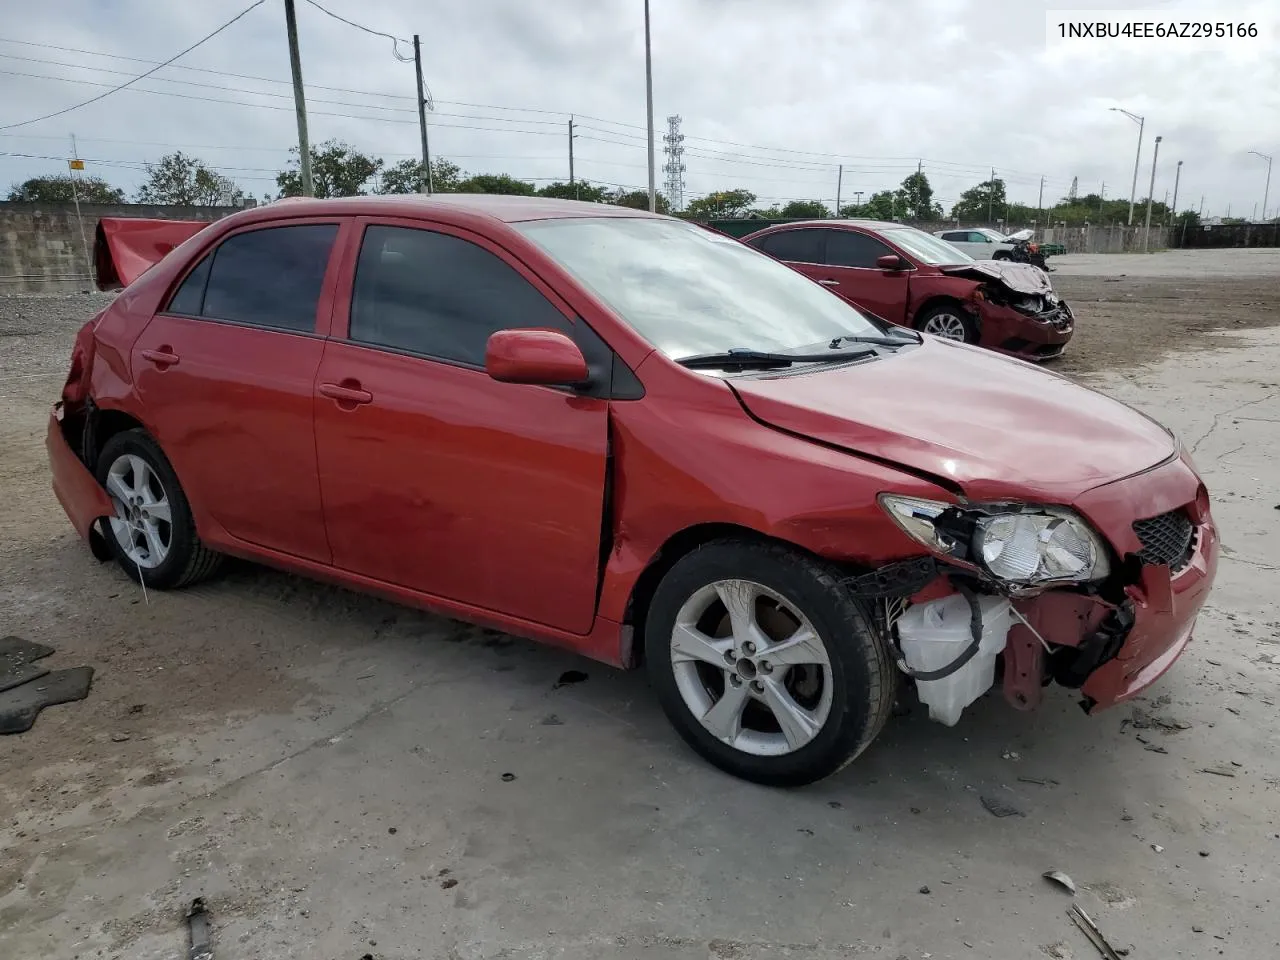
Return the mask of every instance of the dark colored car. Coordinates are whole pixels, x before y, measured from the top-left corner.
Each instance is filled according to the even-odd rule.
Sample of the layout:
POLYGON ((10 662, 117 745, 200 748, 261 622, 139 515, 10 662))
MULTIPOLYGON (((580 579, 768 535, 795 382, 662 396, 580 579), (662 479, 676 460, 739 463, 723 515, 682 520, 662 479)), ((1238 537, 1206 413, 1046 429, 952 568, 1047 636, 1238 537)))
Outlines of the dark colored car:
POLYGON ((1038 361, 1060 356, 1072 335, 1075 321, 1069 306, 1056 295, 1046 273, 1030 265, 1001 260, 976 261, 947 242, 906 225, 867 220, 830 220, 772 226, 744 237, 742 241, 784 261, 858 307, 892 323, 1038 361))
POLYGON ((1182 653, 1214 578, 1219 546, 1205 488, 1172 433, 1125 405, 1025 363, 875 321, 791 269, 735 240, 678 220, 620 207, 531 198, 446 195, 282 201, 200 227, 151 221, 110 223, 100 236, 98 270, 103 285, 128 284, 115 302, 82 328, 46 435, 55 492, 80 535, 149 589, 177 588, 213 574, 224 554, 249 559, 560 646, 619 667, 646 666, 660 702, 680 734, 707 759, 740 776, 772 784, 804 784, 839 769, 874 740, 907 676, 922 689, 947 668, 948 722, 991 685, 1001 656, 1005 698, 1018 709, 1035 708, 1050 680, 1079 691, 1089 711, 1138 695, 1182 653), (910 642, 928 630, 950 663, 923 672, 912 666, 910 642), (961 615, 942 647, 933 621, 959 604, 961 615))

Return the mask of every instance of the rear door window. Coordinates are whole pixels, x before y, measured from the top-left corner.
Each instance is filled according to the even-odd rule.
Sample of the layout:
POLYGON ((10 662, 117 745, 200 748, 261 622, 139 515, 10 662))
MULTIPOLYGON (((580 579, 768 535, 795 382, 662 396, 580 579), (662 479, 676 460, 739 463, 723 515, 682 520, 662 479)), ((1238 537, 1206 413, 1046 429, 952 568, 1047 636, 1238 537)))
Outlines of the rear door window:
POLYGON ((798 229, 782 231, 763 237, 760 246, 765 252, 781 260, 800 263, 823 264, 823 250, 826 231, 817 229, 798 229))
POLYGON ((862 233, 846 230, 832 230, 827 240, 827 264, 834 266, 865 268, 875 268, 877 258, 887 255, 892 255, 894 251, 878 239, 862 233))
POLYGON ((303 224, 266 228, 233 235, 227 239, 189 275, 170 302, 169 312, 259 327, 300 332, 314 332, 319 299, 338 224, 303 224))
POLYGON ((483 366, 488 339, 495 331, 520 328, 551 328, 573 336, 570 320, 510 264, 482 246, 452 235, 424 229, 371 225, 365 230, 352 295, 349 340, 416 355, 478 367, 483 366))

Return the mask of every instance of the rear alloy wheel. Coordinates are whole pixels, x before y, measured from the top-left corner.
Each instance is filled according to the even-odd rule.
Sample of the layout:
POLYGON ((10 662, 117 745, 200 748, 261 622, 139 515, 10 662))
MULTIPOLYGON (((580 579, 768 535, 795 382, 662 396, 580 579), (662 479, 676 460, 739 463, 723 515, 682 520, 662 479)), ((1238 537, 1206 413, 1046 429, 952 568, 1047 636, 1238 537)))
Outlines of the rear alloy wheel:
POLYGON ((915 327, 919 330, 946 339, 960 342, 977 343, 978 335, 976 324, 972 317, 958 305, 950 304, 941 304, 922 312, 916 319, 915 327))
POLYGON ((718 540, 679 560, 659 585, 646 620, 646 656, 650 675, 667 715, 687 742, 714 764, 739 777, 765 784, 787 786, 807 784, 837 771, 861 753, 879 731, 889 713, 894 688, 892 662, 862 612, 824 564, 777 545, 718 540))
POLYGON ((97 476, 110 498, 115 511, 106 521, 108 540, 112 553, 129 576, 148 587, 160 589, 190 585, 214 572, 222 556, 205 548, 198 538, 190 508, 171 465, 159 447, 143 430, 135 429, 116 434, 107 441, 99 457, 97 476))

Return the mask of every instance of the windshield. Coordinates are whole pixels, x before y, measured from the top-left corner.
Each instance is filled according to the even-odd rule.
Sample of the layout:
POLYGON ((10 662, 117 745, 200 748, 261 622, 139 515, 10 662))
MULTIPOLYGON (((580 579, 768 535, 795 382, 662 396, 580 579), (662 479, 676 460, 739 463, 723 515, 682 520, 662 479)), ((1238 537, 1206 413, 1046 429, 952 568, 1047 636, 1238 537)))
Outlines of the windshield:
POLYGON ((973 259, 949 242, 910 227, 883 228, 882 233, 885 238, 899 246, 918 259, 930 265, 948 265, 972 263, 973 259))
POLYGON ((787 266, 733 239, 678 220, 601 217, 534 221, 511 225, 552 257, 658 349, 673 359, 740 348, 762 351, 794 350, 846 336, 883 336, 883 330, 851 305, 787 266))
POLYGON ((992 239, 998 242, 1004 242, 1007 238, 1003 234, 996 230, 989 228, 979 228, 979 232, 992 239))

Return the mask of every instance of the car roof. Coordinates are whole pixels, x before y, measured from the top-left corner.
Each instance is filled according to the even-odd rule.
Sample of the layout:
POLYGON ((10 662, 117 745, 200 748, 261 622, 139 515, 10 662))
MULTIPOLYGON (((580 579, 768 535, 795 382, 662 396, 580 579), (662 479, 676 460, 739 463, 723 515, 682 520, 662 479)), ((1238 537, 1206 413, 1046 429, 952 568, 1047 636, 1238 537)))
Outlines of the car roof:
POLYGON ((343 214, 347 215, 416 216, 432 213, 459 213, 477 215, 508 223, 547 219, 624 217, 648 218, 661 216, 644 210, 607 204, 539 197, 481 194, 404 194, 361 196, 325 199, 303 198, 284 198, 253 209, 265 214, 276 212, 281 216, 292 217, 343 214))

